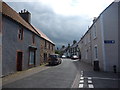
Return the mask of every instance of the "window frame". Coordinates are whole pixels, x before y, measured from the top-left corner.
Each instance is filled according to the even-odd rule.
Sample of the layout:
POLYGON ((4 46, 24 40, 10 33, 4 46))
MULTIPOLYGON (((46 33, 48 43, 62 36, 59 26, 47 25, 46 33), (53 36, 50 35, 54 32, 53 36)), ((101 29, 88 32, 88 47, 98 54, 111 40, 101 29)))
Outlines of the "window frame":
POLYGON ((98 60, 98 46, 96 44, 94 47, 94 59, 97 60, 98 60))
POLYGON ((44 44, 45 48, 44 46, 45 50, 47 47, 47 41, 45 39, 45 46, 44 44))
POLYGON ((24 36, 24 31, 22 27, 19 27, 18 32, 18 38, 21 42, 23 40, 24 36))
POLYGON ((97 29, 96 24, 94 24, 93 29, 93 39, 96 39, 97 37, 97 29))
POLYGON ((35 44, 35 34, 32 34, 32 44, 35 44))
POLYGON ((29 60, 28 65, 30 66, 35 65, 35 58, 36 54, 34 50, 29 50, 29 60), (34 56, 33 59, 32 63, 30 63, 31 61, 31 53, 35 54, 32 56, 34 56))

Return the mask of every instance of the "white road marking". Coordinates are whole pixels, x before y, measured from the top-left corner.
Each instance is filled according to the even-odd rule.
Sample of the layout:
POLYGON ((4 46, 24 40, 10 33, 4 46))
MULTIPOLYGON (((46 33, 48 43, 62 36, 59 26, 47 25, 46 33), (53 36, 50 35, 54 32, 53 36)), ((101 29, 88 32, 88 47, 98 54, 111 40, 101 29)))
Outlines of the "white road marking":
POLYGON ((89 80, 93 78, 89 77, 88 77, 89 80))
POLYGON ((83 88, 83 84, 79 84, 79 88, 83 88))
POLYGON ((88 84, 89 89, 90 88, 94 88, 93 84, 88 84))
POLYGON ((82 79, 84 79, 84 77, 79 78, 82 79))
POLYGON ((90 80, 88 80, 88 83, 92 83, 92 81, 90 80))
POLYGON ((74 61, 80 61, 78 60, 71 60, 74 61))
POLYGON ((117 78, 108 78, 96 77, 91 77, 93 78, 89 77, 85 77, 83 78, 94 79, 103 79, 114 80, 120 80, 117 78))
POLYGON ((80 83, 84 83, 84 80, 80 80, 80 83))

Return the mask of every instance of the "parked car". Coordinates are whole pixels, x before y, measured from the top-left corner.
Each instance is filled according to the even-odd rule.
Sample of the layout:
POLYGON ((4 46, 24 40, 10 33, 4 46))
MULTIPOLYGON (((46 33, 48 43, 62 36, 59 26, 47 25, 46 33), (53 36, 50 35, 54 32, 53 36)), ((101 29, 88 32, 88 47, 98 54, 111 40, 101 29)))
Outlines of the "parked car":
POLYGON ((66 58, 66 56, 64 55, 62 55, 62 58, 66 58))
POLYGON ((77 55, 74 55, 70 58, 72 59, 76 60, 74 59, 79 59, 77 55))
POLYGON ((61 63, 62 62, 61 59, 58 54, 53 54, 49 56, 49 61, 48 59, 49 65, 57 65, 61 63))

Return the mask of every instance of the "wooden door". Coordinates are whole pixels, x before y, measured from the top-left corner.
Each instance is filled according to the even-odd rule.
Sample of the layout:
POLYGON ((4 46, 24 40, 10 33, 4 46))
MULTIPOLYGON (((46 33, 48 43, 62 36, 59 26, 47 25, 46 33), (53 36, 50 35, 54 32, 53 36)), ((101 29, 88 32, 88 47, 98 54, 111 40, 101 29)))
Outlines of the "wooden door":
POLYGON ((21 52, 17 52, 17 71, 22 71, 22 63, 23 53, 21 52))

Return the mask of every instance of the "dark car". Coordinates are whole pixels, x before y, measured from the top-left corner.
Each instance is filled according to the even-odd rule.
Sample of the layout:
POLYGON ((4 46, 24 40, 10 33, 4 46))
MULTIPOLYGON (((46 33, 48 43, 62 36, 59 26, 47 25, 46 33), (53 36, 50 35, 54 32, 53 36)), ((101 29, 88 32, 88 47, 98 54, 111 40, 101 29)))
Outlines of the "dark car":
POLYGON ((74 55, 70 58, 72 59, 76 60, 74 59, 79 59, 77 55, 74 55))
POLYGON ((49 56, 49 62, 48 60, 49 64, 50 65, 57 65, 61 63, 61 59, 58 54, 53 54, 49 56))

